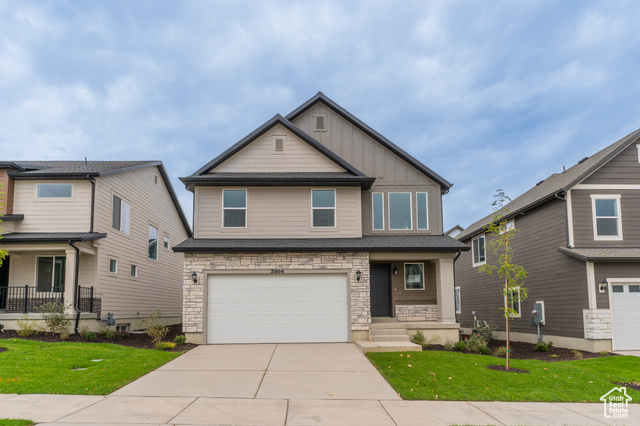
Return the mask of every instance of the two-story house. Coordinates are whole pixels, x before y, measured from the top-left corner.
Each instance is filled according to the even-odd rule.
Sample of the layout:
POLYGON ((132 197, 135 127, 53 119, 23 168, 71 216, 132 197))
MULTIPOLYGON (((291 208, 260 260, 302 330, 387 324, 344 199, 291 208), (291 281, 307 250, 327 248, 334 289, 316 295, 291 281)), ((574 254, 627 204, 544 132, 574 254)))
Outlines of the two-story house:
MULTIPOLYGON (((511 321, 511 339, 532 342, 537 342, 537 326, 531 325, 534 302, 542 312, 542 339, 560 346, 590 351, 640 349, 640 131, 636 131, 563 172, 552 175, 506 205, 507 217, 519 231, 514 240, 515 262, 524 266, 528 273, 525 285, 529 293, 527 300, 520 300, 515 292, 509 301, 518 313, 511 321)), ((458 319, 463 327, 472 328, 475 320, 486 321, 504 331, 504 319, 500 310, 504 301, 499 282, 494 278, 478 273, 478 267, 486 262, 495 263, 495 256, 485 250, 485 244, 491 236, 486 235, 484 227, 493 219, 492 214, 465 228, 456 238, 472 246, 471 252, 463 254, 456 264, 456 292, 459 296, 458 319)))
POLYGON ((100 320, 109 313, 114 314, 118 330, 140 329, 140 320, 160 308, 166 323, 180 323, 182 312, 182 279, 183 255, 172 251, 171 246, 191 236, 191 231, 162 163, 157 161, 15 161, 0 163, 0 176, 4 200, 0 227, 2 231, 1 247, 10 251, 0 271, 0 322, 9 329, 16 329, 16 320, 27 314, 33 319, 39 319, 38 309, 43 303, 56 300, 65 303, 74 319, 74 328, 86 326, 95 330, 106 325, 100 320))
MULTIPOLYGON (((181 179, 194 195, 194 237, 179 244, 174 250, 185 253, 184 310, 183 327, 190 341, 208 343, 300 342, 328 342, 369 341, 377 324, 377 341, 407 338, 407 330, 423 330, 428 334, 457 339, 459 328, 455 321, 453 263, 457 255, 468 247, 442 233, 442 195, 453 185, 320 92, 285 117, 278 114, 191 175, 181 179)), ((378 350, 381 344, 372 344, 368 350, 378 350)))

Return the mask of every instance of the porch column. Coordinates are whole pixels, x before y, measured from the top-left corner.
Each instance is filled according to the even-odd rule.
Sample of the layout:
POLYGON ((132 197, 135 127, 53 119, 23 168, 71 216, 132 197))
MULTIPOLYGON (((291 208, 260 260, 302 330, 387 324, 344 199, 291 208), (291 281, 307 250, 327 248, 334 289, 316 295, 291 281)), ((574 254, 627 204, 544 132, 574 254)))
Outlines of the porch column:
POLYGON ((75 311, 73 310, 74 300, 75 272, 76 251, 72 248, 70 248, 65 250, 66 259, 65 278, 64 289, 65 287, 64 296, 64 303, 67 308, 67 312, 71 313, 75 311))
POLYGON ((452 323, 456 321, 455 315, 454 292, 454 264, 452 258, 440 258, 435 261, 436 269, 437 305, 438 303, 438 318, 439 322, 452 323))

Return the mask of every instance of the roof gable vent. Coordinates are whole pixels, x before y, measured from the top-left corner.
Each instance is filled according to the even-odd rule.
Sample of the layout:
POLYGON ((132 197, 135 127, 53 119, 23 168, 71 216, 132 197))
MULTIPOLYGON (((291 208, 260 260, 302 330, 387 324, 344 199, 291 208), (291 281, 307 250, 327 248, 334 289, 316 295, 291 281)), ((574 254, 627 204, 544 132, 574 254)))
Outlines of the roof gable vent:
POLYGON ((274 151, 277 152, 284 152, 284 137, 274 137, 274 151))
POLYGON ((314 131, 321 132, 325 132, 327 129, 327 114, 313 114, 313 121, 314 131))

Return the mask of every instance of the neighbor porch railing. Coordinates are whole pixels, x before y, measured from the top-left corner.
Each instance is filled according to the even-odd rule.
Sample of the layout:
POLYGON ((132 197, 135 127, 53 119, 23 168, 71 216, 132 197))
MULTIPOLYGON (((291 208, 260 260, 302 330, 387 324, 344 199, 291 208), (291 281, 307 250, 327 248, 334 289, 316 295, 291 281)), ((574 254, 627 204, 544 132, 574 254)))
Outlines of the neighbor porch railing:
MULTIPOLYGON (((0 312, 10 313, 17 312, 27 313, 38 312, 40 307, 45 304, 58 302, 64 304, 64 292, 46 292, 38 291, 37 287, 25 285, 18 287, 0 287, 0 312)), ((78 286, 78 306, 81 312, 94 312, 93 287, 84 287, 78 286)))

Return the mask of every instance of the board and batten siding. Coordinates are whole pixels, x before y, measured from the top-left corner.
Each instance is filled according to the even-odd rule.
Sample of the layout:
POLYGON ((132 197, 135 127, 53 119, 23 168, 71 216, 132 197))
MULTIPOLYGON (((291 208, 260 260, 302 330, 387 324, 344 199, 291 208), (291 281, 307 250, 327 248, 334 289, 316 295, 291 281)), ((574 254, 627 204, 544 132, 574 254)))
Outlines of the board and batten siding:
POLYGON ((626 189, 571 189, 574 242, 574 247, 638 247, 640 244, 640 190, 626 189), (620 195, 620 214, 622 222, 622 230, 623 240, 607 241, 600 240, 596 241, 594 238, 593 211, 591 195, 599 195, 620 195))
POLYGON ((159 307, 164 317, 180 317, 182 312, 183 254, 173 252, 171 247, 183 241, 188 237, 174 204, 157 168, 150 167, 117 174, 98 179, 96 185, 96 210, 95 227, 98 232, 107 232, 109 237, 98 241, 97 274, 96 292, 102 297, 102 312, 113 312, 118 320, 145 318, 159 307), (128 235, 112 228, 112 202, 114 194, 131 204, 130 234, 128 235), (158 260, 148 259, 148 229, 150 224, 159 228, 158 243, 158 260), (118 260, 118 274, 109 273, 109 258, 118 260), (138 278, 130 277, 130 264, 138 265, 138 278), (163 244, 164 234, 169 236, 170 247, 166 249, 163 244))
POLYGON ((15 232, 89 232, 90 228, 91 206, 91 183, 86 180, 16 180, 14 188, 14 214, 24 214, 24 220, 16 222, 15 232), (37 198, 37 186, 41 183, 72 183, 72 198, 37 198))
MULTIPOLYGON (((311 136, 369 177, 377 178, 369 192, 429 192, 429 231, 413 231, 420 234, 442 234, 442 209, 441 190, 440 186, 415 168, 335 112, 322 102, 318 102, 292 121, 295 125, 311 136), (327 114, 326 126, 328 130, 321 132, 313 130, 313 114, 327 114)), ((370 195, 363 194, 363 229, 365 234, 394 233, 399 232, 379 231, 373 231, 370 224, 371 216, 371 206, 370 195)))
POLYGON ((640 171, 639 150, 635 143, 631 145, 583 181, 582 184, 640 184, 640 171))
POLYGON ((360 187, 339 187, 335 188, 315 187, 247 187, 247 228, 222 228, 222 188, 214 187, 195 187, 195 238, 358 238, 362 236, 360 187), (336 227, 312 228, 311 189, 336 189, 336 227))
POLYGON ((280 124, 278 124, 215 168, 210 172, 335 172, 344 172, 345 170, 280 124), (280 152, 275 151, 274 141, 276 137, 284 139, 284 149, 280 152))
MULTIPOLYGON (((533 303, 537 301, 544 301, 546 322, 542 332, 546 335, 553 335, 584 338, 583 319, 583 309, 588 309, 588 295, 586 269, 585 263, 560 253, 557 249, 566 245, 565 202, 560 200, 555 200, 515 218, 515 225, 519 230, 514 241, 514 262, 523 266, 528 274, 524 284, 529 290, 529 297, 521 302, 521 318, 513 318, 511 322, 511 331, 536 334, 537 328, 529 325, 533 303)), ((463 327, 473 327, 473 310, 478 320, 486 322, 504 332, 505 320, 501 309, 504 305, 504 299, 502 295, 502 284, 498 278, 478 273, 478 267, 472 267, 472 251, 464 252, 455 263, 456 277, 456 286, 461 287, 461 303, 462 313, 456 316, 463 327)), ((487 261, 491 263, 495 262, 495 255, 487 252, 487 261)), ((462 241, 471 245, 471 239, 462 241)))

